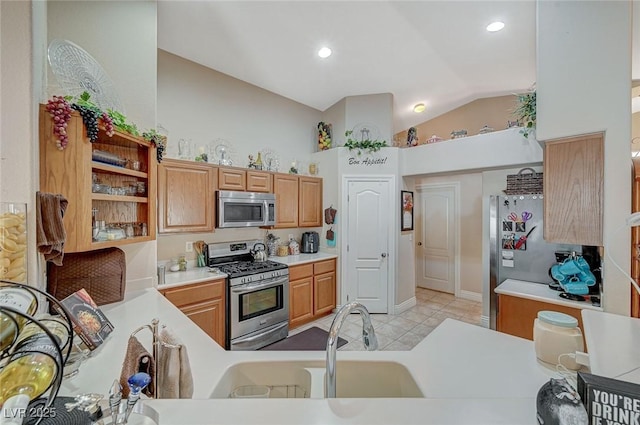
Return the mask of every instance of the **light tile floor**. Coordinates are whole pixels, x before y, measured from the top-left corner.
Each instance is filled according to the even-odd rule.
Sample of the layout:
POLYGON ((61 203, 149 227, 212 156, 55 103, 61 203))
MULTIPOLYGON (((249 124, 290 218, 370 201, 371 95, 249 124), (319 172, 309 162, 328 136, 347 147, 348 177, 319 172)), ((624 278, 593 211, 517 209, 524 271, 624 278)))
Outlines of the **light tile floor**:
MULTIPOLYGON (((380 350, 394 350, 399 351, 410 350, 421 341, 446 318, 452 318, 480 326, 482 306, 480 302, 471 301, 457 298, 454 295, 416 287, 416 294, 417 304, 410 309, 399 314, 372 314, 371 317, 378 341, 380 350)), ((362 321, 359 314, 352 314, 347 318, 340 331, 340 337, 349 342, 343 346, 338 350, 364 350, 362 339, 362 321)), ((290 336, 295 334, 311 327, 316 326, 328 331, 335 315, 335 313, 290 331, 290 336)))

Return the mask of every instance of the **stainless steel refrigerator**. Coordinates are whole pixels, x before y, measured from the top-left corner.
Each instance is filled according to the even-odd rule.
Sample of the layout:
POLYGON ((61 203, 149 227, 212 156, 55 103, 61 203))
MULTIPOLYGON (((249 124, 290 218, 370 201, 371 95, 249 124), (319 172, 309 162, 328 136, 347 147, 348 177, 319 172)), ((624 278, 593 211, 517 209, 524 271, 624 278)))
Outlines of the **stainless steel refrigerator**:
POLYGON ((494 289, 506 279, 512 279, 549 284, 554 282, 549 273, 550 267, 556 263, 556 252, 571 252, 582 253, 582 245, 557 244, 545 242, 543 238, 543 195, 505 195, 503 196, 491 196, 489 211, 490 223, 489 227, 490 239, 490 283, 489 287, 490 309, 490 327, 496 330, 496 312, 497 296, 494 289))

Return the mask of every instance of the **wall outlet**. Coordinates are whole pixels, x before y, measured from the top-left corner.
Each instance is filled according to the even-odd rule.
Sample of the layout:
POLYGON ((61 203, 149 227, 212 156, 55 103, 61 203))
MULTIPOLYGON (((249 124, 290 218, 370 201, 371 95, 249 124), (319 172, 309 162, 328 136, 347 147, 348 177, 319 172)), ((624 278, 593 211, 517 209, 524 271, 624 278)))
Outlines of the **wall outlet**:
POLYGON ((193 251, 193 242, 186 242, 185 252, 188 253, 194 252, 193 251))

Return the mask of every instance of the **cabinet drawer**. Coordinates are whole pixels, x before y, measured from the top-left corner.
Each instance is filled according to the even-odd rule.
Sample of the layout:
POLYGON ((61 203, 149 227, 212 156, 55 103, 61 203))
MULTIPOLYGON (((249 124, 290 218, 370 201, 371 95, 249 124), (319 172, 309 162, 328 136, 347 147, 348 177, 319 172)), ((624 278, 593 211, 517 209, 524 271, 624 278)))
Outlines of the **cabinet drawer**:
POLYGON ((247 191, 256 192, 261 192, 270 193, 273 189, 272 176, 270 173, 258 171, 247 171, 247 191))
POLYGON ((175 305, 179 307, 211 299, 223 298, 224 286, 224 279, 214 281, 195 284, 182 287, 168 289, 164 291, 165 297, 175 305))
POLYGON ((316 275, 335 271, 335 262, 334 258, 329 260, 321 261, 314 263, 314 274, 316 275))
POLYGON ((246 187, 246 170, 241 170, 225 168, 219 168, 218 175, 218 188, 221 190, 228 190, 245 191, 246 187))
POLYGON ((293 266, 289 268, 289 280, 294 281, 302 278, 309 277, 313 275, 313 263, 308 264, 293 266))

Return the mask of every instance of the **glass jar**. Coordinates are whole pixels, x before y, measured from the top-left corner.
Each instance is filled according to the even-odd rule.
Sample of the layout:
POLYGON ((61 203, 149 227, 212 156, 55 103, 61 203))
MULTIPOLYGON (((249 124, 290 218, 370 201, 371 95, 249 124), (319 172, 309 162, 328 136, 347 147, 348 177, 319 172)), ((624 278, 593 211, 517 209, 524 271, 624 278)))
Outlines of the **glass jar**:
POLYGON ((18 203, 0 203, 0 251, 8 254, 0 259, 0 279, 21 283, 27 283, 27 243, 26 204, 18 203))
POLYGON ((178 261, 179 271, 186 271, 187 267, 187 263, 185 255, 181 255, 178 257, 178 261))

